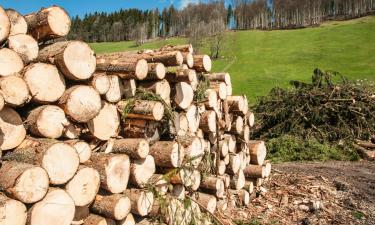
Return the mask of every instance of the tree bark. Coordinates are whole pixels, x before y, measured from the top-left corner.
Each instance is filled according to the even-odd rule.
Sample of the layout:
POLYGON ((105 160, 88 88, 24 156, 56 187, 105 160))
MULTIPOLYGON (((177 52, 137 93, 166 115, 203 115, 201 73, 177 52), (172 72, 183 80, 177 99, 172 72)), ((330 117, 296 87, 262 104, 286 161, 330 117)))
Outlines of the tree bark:
POLYGON ((21 144, 21 142, 25 139, 26 133, 26 131, 23 125, 22 120, 18 113, 14 110, 10 108, 6 107, 0 111, 0 147, 2 151, 9 150, 14 148, 21 144))
POLYGON ((236 190, 238 190, 242 189, 245 185, 245 181, 246 181, 244 173, 242 170, 240 170, 233 176, 232 176, 230 184, 230 187, 236 190))
POLYGON ((166 69, 164 65, 165 64, 159 63, 148 63, 148 73, 146 78, 144 79, 147 80, 161 80, 165 78, 166 73, 166 69))
MULTIPOLYGON (((19 34, 26 34, 28 29, 28 27, 25 19, 21 14, 16 11, 12 9, 5 9, 6 13, 9 18, 10 22, 10 31, 9 36, 11 36, 19 34)), ((6 24, 6 17, 4 20, 6 24)), ((3 21, 2 19, 1 21, 3 21)))
POLYGON ((250 153, 251 163, 251 164, 258 165, 263 165, 266 155, 267 152, 265 144, 263 141, 250 141, 248 144, 250 153))
MULTIPOLYGON (((131 159, 145 159, 149 153, 149 144, 147 140, 143 138, 130 138, 124 139, 120 138, 122 139, 113 139, 111 145, 111 149, 109 152, 115 153, 124 154, 128 155, 131 159)), ((104 148, 107 147, 105 144, 104 148)))
POLYGON ((207 176, 209 177, 206 177, 201 181, 200 188, 204 189, 206 191, 211 194, 213 194, 217 197, 219 198, 223 198, 225 194, 225 186, 223 180, 220 178, 212 176, 207 176))
POLYGON ((217 203, 216 197, 215 197, 211 195, 206 194, 199 192, 198 192, 194 194, 193 198, 201 205, 205 207, 210 213, 214 213, 216 209, 217 203))
POLYGON ((224 82, 210 82, 210 88, 216 91, 217 95, 221 100, 225 100, 227 97, 227 90, 226 86, 224 82))
POLYGON ((108 140, 112 137, 116 137, 118 135, 120 123, 120 116, 115 105, 102 101, 102 107, 98 115, 89 121, 87 122, 87 126, 91 134, 92 135, 96 138, 100 140, 108 140))
POLYGON ((156 166, 162 167, 166 167, 170 168, 172 167, 176 168, 182 166, 183 159, 185 154, 184 149, 181 145, 176 142, 172 141, 159 141, 150 146, 150 155, 154 157, 155 162, 156 166))
POLYGON ((168 104, 171 94, 171 89, 170 85, 167 80, 163 79, 163 80, 155 82, 156 81, 142 82, 138 84, 140 86, 137 88, 143 89, 150 92, 154 93, 158 95, 168 104))
POLYGON ((0 92, 6 104, 9 106, 15 107, 22 106, 27 103, 28 103, 31 98, 29 91, 29 89, 26 83, 22 78, 17 75, 11 75, 4 77, 0 77, 0 92))
POLYGON ((149 180, 156 171, 155 163, 154 158, 150 155, 148 155, 145 159, 141 159, 135 160, 134 161, 130 163, 130 177, 129 182, 133 185, 137 187, 143 187, 147 184, 149 180))
MULTIPOLYGON (((2 48, 1 50, 0 48, 0 58, 2 59, 0 62, 0 76, 5 77, 3 76, 8 76, 13 74, 21 72, 24 67, 24 64, 22 58, 14 51, 10 49, 6 48, 2 48)), ((1 32, 2 30, 0 28, 0 40, 1 38, 1 32)), ((1 27, 1 23, 4 21, 0 21, 0 25, 1 27)), ((0 18, 1 16, 1 10, 0 12, 0 18)))
POLYGON ((203 130, 203 131, 207 133, 211 132, 215 133, 216 131, 216 113, 213 111, 205 111, 201 117, 200 122, 199 128, 203 130))
POLYGON ((115 103, 119 102, 124 94, 125 89, 122 81, 119 76, 114 75, 110 75, 108 76, 110 83, 109 89, 105 95, 105 98, 108 102, 115 103))
POLYGON ((266 171, 265 167, 264 167, 260 165, 248 165, 243 172, 244 172, 245 177, 250 178, 265 178, 266 176, 266 171))
POLYGON ((160 123, 158 122, 145 120, 133 119, 127 119, 126 118, 124 128, 123 126, 124 132, 124 137, 127 138, 144 138, 149 141, 156 141, 160 139, 160 133, 158 129, 160 125, 160 123))
POLYGON ((191 136, 180 136, 178 137, 177 138, 177 142, 184 147, 185 153, 185 158, 184 160, 185 164, 193 166, 195 168, 197 168, 202 160, 202 159, 204 155, 204 149, 199 138, 191 136))
POLYGON ((192 104, 194 96, 194 92, 191 86, 187 83, 183 82, 179 82, 174 85, 172 89, 171 96, 173 96, 173 100, 176 105, 177 106, 182 109, 184 110, 188 109, 191 104, 192 104))
POLYGON ((121 220, 123 219, 130 213, 131 209, 131 203, 129 198, 122 194, 103 195, 99 194, 95 197, 95 200, 91 206, 91 211, 97 214, 104 216, 104 217, 116 220, 121 220))
POLYGON ((146 216, 151 211, 153 204, 154 200, 154 196, 152 192, 142 190, 138 189, 128 189, 125 191, 125 195, 130 199, 131 203, 131 213, 141 216, 146 216))
POLYGON ((117 223, 114 220, 102 217, 94 214, 90 214, 85 220, 83 224, 84 225, 114 225, 117 223))
POLYGON ((159 121, 163 118, 164 114, 164 105, 161 103, 157 101, 139 100, 132 101, 126 100, 124 100, 117 103, 117 108, 120 113, 127 116, 126 117, 126 118, 137 119, 152 120, 159 121))
POLYGON ((26 206, 22 203, 20 202, 7 197, 1 193, 0 196, 0 210, 2 218, 1 219, 1 223, 3 224, 16 225, 24 225, 26 224, 27 216, 27 211, 26 206))
POLYGON ((198 72, 209 72, 211 71, 212 63, 210 57, 207 55, 194 55, 194 64, 193 68, 198 72))
POLYGON ((29 63, 38 57, 39 49, 39 47, 37 41, 32 37, 28 35, 24 34, 15 34, 17 35, 13 35, 9 36, 7 45, 9 49, 11 49, 19 54, 25 64, 29 63))
POLYGON ((234 199, 236 203, 239 207, 241 206, 245 206, 249 204, 250 202, 250 195, 247 191, 242 189, 243 190, 229 190, 229 192, 232 196, 234 199))
POLYGON ((230 73, 208 73, 210 74, 205 74, 205 76, 209 81, 216 82, 223 82, 227 85, 230 85, 231 83, 231 78, 229 74, 230 73))
POLYGON ((159 49, 159 51, 179 51, 185 53, 191 53, 192 55, 193 51, 193 46, 191 44, 187 44, 185 45, 166 45, 159 49))

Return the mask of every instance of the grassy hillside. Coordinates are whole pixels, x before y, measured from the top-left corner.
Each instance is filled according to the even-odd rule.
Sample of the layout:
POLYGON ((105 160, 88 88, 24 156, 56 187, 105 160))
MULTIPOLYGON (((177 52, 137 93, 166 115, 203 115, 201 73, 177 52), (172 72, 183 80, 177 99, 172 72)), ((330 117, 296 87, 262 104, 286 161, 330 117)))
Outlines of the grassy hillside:
MULTIPOLYGON (((274 86, 287 86, 290 80, 310 80, 313 69, 318 67, 325 70, 337 70, 350 79, 367 79, 375 82, 375 16, 371 16, 354 20, 341 22, 330 22, 316 28, 310 28, 298 30, 270 31, 243 31, 227 33, 227 44, 220 60, 214 61, 214 71, 225 71, 231 73, 234 86, 234 93, 246 93, 253 104, 257 96, 266 94, 274 86)), ((97 53, 130 50, 138 49, 130 42, 119 42, 117 43, 95 43, 91 45, 97 53)), ((156 48, 166 44, 172 44, 185 43, 186 39, 175 39, 161 40, 148 43, 139 48, 156 48)))

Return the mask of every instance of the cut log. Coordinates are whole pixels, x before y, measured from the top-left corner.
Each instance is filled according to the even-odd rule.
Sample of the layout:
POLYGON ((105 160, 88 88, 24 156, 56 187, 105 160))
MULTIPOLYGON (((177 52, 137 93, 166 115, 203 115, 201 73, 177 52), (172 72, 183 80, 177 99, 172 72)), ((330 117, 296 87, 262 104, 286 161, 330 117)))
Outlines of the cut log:
POLYGON ((158 122, 145 120, 133 119, 127 119, 126 118, 124 128, 123 126, 124 132, 124 137, 127 138, 144 138, 149 141, 156 141, 160 139, 160 133, 158 129, 160 125, 160 123, 158 122))
POLYGON ((67 126, 65 126, 65 131, 64 129, 63 137, 69 139, 78 139, 80 136, 82 132, 83 128, 82 124, 73 123, 72 121, 69 121, 67 126))
MULTIPOLYGON (((0 76, 7 76, 11 75, 15 73, 19 73, 24 67, 24 64, 22 58, 14 51, 10 49, 6 48, 2 48, 1 50, 0 48, 0 60, 1 58, 0 65, 0 76)), ((1 38, 1 33, 2 31, 1 26, 0 28, 0 40, 1 38)), ((1 16, 1 12, 2 8, 0 8, 0 18, 1 16)), ((1 19, 0 26, 3 22, 1 19)))
POLYGON ((223 139, 227 141, 228 145, 228 151, 231 153, 235 153, 237 149, 235 148, 237 148, 236 143, 236 137, 234 135, 226 134, 223 137, 223 139))
POLYGON ((194 194, 193 198, 208 211, 211 213, 214 213, 216 209, 217 204, 217 200, 214 196, 206 194, 199 192, 198 192, 194 194))
POLYGON ((207 100, 205 103, 205 107, 207 107, 209 109, 213 109, 217 108, 217 104, 218 98, 216 91, 212 89, 207 89, 205 92, 205 96, 207 100))
POLYGON ((188 44, 184 45, 167 45, 162 47, 159 51, 177 51, 191 53, 192 55, 193 51, 193 46, 191 44, 188 44))
POLYGON ((44 41, 65 36, 69 33, 71 25, 71 21, 69 16, 66 11, 61 8, 57 6, 53 6, 48 8, 43 8, 38 12, 26 15, 25 19, 27 23, 29 32, 33 37, 39 41, 44 41))
POLYGON ((70 225, 73 220, 75 212, 75 208, 74 203, 72 199, 67 192, 61 189, 55 188, 50 188, 47 194, 42 201, 36 203, 29 209, 28 214, 28 225, 50 225, 52 224, 57 225, 70 225))
POLYGON ((95 200, 91 206, 91 211, 97 214, 116 220, 121 220, 123 219, 130 213, 131 209, 131 203, 129 198, 121 194, 105 195, 98 194, 95 198, 95 200))
POLYGON ((75 210, 75 214, 72 223, 72 225, 79 225, 84 224, 85 219, 90 215, 89 207, 88 206, 78 207, 76 205, 75 210))
POLYGON ((227 96, 227 100, 230 112, 242 112, 244 107, 245 107, 245 98, 242 96, 227 96))
POLYGON ((9 198, 2 194, 0 194, 0 208, 1 224, 8 225, 24 225, 26 224, 27 216, 27 211, 26 206, 22 203, 18 201, 9 198))
MULTIPOLYGON (((223 140, 219 141, 219 148, 220 156, 221 158, 225 158, 228 154, 229 153, 228 142, 226 140, 223 140)), ((214 144, 212 148, 212 152, 217 152, 217 144, 214 144)))
POLYGON ((173 87, 172 91, 171 96, 173 96, 174 103, 180 108, 185 110, 186 109, 190 106, 192 102, 194 97, 194 93, 192 88, 189 84, 184 82, 179 82, 181 83, 176 83, 173 87))
POLYGON ((206 191, 211 194, 213 194, 217 197, 219 198, 223 198, 225 194, 225 186, 223 180, 220 178, 212 176, 207 176, 209 177, 206 177, 201 181, 200 188, 204 189, 206 191))
POLYGON ((128 80, 123 80, 123 86, 122 84, 123 88, 123 94, 125 98, 131 98, 135 96, 137 87, 136 88, 136 83, 134 79, 130 79, 128 80))
POLYGON ((39 165, 46 170, 50 179, 50 183, 55 185, 64 184, 73 177, 77 170, 79 165, 79 157, 77 151, 73 147, 68 144, 60 142, 50 139, 30 139, 25 140, 15 151, 7 155, 8 159, 23 162, 39 165))
POLYGON ((141 159, 135 160, 130 164, 130 177, 129 182, 133 185, 137 186, 138 187, 144 187, 155 172, 156 170, 154 158, 150 155, 148 155, 145 159, 141 159))
POLYGON ((245 177, 250 178, 265 178, 266 176, 266 168, 260 165, 248 165, 243 172, 244 172, 245 177))
POLYGON ((231 83, 231 78, 229 74, 230 73, 208 73, 210 74, 205 74, 205 77, 210 81, 223 82, 227 85, 230 85, 231 83))
POLYGON ((90 84, 100 95, 104 95, 109 91, 110 87, 110 81, 106 73, 97 72, 96 74, 95 72, 90 80, 90 84))
POLYGON ((185 168, 182 169, 177 171, 173 170, 167 171, 168 178, 170 183, 174 185, 181 184, 182 184, 186 187, 194 191, 198 189, 200 185, 201 179, 201 175, 199 171, 197 170, 193 170, 185 168))
POLYGON ((150 155, 153 156, 156 166, 172 168, 170 167, 181 167, 185 154, 184 149, 181 145, 176 142, 172 141, 159 141, 150 146, 150 155))
POLYGON ((199 127, 200 121, 200 116, 198 112, 198 107, 197 109, 196 105, 191 105, 187 110, 185 114, 187 120, 188 126, 188 131, 192 133, 198 132, 197 131, 199 127))
POLYGON ((268 178, 270 176, 272 168, 272 166, 271 162, 267 160, 267 162, 266 160, 263 167, 265 168, 265 177, 268 178))
POLYGON ((231 179, 229 175, 227 174, 222 175, 218 176, 223 180, 225 189, 228 189, 230 186, 230 181, 231 179))
POLYGON ((173 122, 171 119, 170 124, 170 133, 175 135, 182 136, 187 134, 188 128, 188 123, 187 119, 186 114, 182 113, 179 113, 174 111, 173 114, 173 122))
POLYGON ((224 175, 226 170, 226 165, 224 161, 222 160, 220 160, 219 165, 218 171, 218 175, 224 175))
POLYGON ((92 153, 92 150, 90 146, 87 142, 79 140, 75 139, 77 140, 72 140, 64 141, 69 144, 75 148, 79 156, 80 163, 84 163, 88 161, 91 157, 92 153))
POLYGON ((156 94, 160 96, 164 101, 168 102, 170 98, 171 92, 171 88, 169 83, 165 80, 160 80, 162 81, 152 82, 154 81, 147 82, 143 82, 139 83, 139 88, 156 94))
POLYGON ((10 19, 7 14, 5 10, 1 7, 0 8, 0 43, 7 39, 10 33, 11 29, 11 23, 10 19))
POLYGON ((99 190, 100 184, 100 176, 97 170, 89 167, 81 166, 80 167, 75 175, 67 184, 65 188, 67 192, 72 198, 74 202, 75 206, 84 206, 90 204, 94 199, 99 190))
POLYGON ((236 190, 238 190, 242 189, 245 185, 246 178, 245 177, 244 172, 241 170, 240 170, 233 176, 232 176, 231 180, 230 187, 236 190))
POLYGON ((243 132, 244 125, 243 118, 241 116, 237 116, 233 121, 232 126, 230 132, 236 134, 241 135, 243 132))
POLYGON ((198 72, 209 72, 211 71, 212 63, 210 57, 207 55, 194 55, 194 64, 193 68, 198 72))
POLYGON ((241 151, 237 153, 239 157, 240 162, 239 164, 241 165, 238 167, 242 170, 244 170, 248 164, 247 157, 246 153, 242 151, 241 151))
POLYGON ((192 53, 184 52, 182 52, 183 57, 184 61, 183 59, 183 64, 187 65, 188 68, 193 68, 194 66, 194 58, 192 53))
POLYGON ((8 48, 11 49, 19 54, 25 64, 27 64, 37 58, 38 56, 39 51, 39 47, 37 41, 32 37, 28 35, 24 34, 16 34, 18 35, 13 35, 8 38, 8 48))
POLYGON ((246 115, 247 126, 248 125, 251 127, 253 127, 255 123, 255 117, 253 113, 249 111, 248 112, 246 115))
POLYGON ((214 111, 208 110, 209 111, 205 111, 201 117, 199 127, 201 129, 205 132, 207 133, 210 132, 215 133, 216 131, 216 114, 214 111))
POLYGON ((266 147, 264 141, 250 141, 248 144, 250 152, 251 162, 251 164, 258 165, 263 165, 266 155, 267 152, 266 147))
POLYGON ((219 199, 221 200, 217 201, 217 210, 219 210, 221 212, 225 212, 227 210, 228 206, 228 200, 226 199, 219 199))
POLYGON ((169 69, 166 73, 165 78, 167 81, 172 83, 185 82, 195 86, 194 90, 196 87, 198 83, 198 79, 195 70, 178 68, 176 69, 169 69))
POLYGON ((198 167, 204 155, 204 149, 201 142, 199 138, 191 136, 181 136, 177 137, 177 142, 183 146, 185 151, 185 158, 184 162, 188 165, 190 165, 196 168, 198 167))
POLYGON ((153 204, 154 200, 154 196, 152 192, 138 189, 128 189, 125 191, 125 195, 130 199, 131 203, 131 213, 141 216, 145 216, 151 211, 153 204))
POLYGON ((164 175, 160 174, 155 174, 150 178, 149 183, 152 184, 156 191, 157 191, 158 195, 162 195, 162 196, 167 194, 168 190, 169 183, 165 177, 164 175))
POLYGON ((17 75, 11 75, 4 77, 0 77, 0 92, 6 104, 13 107, 22 106, 30 100, 31 98, 29 91, 29 89, 26 83, 22 78, 17 75))
POLYGON ((147 140, 143 138, 129 138, 127 139, 113 139, 110 152, 115 153, 125 154, 129 156, 130 158, 135 159, 145 159, 149 153, 149 144, 147 140))
POLYGON ((227 91, 226 86, 224 82, 210 82, 210 88, 216 91, 217 95, 221 100, 225 100, 227 97, 227 91))
POLYGON ((34 203, 42 199, 46 194, 48 189, 49 183, 47 172, 43 168, 35 166, 30 164, 15 162, 2 162, 2 165, 0 169, 0 187, 7 195, 24 203, 34 203))
MULTIPOLYGON (((21 14, 16 11, 12 9, 6 9, 6 14, 8 15, 10 22, 11 26, 10 27, 10 31, 9 36, 11 36, 19 34, 26 34, 28 29, 27 24, 25 19, 21 14)), ((2 19, 1 21, 3 21, 2 19)))
POLYGON ((124 88, 123 83, 119 77, 115 75, 110 75, 108 76, 110 84, 110 85, 109 89, 105 95, 105 99, 109 102, 114 103, 116 103, 120 101, 124 93, 124 88))
POLYGON ((117 220, 117 225, 134 225, 136 224, 133 216, 130 212, 127 217, 125 219, 118 221, 117 220))
POLYGON ((0 91, 0 112, 5 106, 5 102, 4 98, 1 93, 0 91))
POLYGON ((177 66, 182 65, 183 61, 183 56, 180 51, 169 51, 167 52, 158 52, 146 53, 138 54, 138 57, 141 58, 145 59, 148 63, 163 63, 166 67, 177 66))
POLYGON ((85 220, 83 224, 84 225, 114 225, 117 223, 114 220, 102 217, 94 214, 90 214, 85 220))
POLYGON ((81 85, 76 85, 66 90, 63 95, 60 99, 59 104, 64 110, 67 115, 74 120, 78 122, 87 122, 95 118, 101 112, 102 106, 100 96, 97 91, 93 88, 89 86, 81 85))
POLYGON ((137 119, 152 120, 159 121, 163 118, 164 114, 164 105, 160 102, 156 101, 140 100, 132 101, 128 101, 124 100, 117 103, 117 108, 119 112, 127 118, 137 119))
POLYGON ((249 180, 250 181, 246 181, 245 184, 244 189, 248 192, 250 193, 248 194, 252 194, 254 190, 254 182, 249 180))
POLYGON ((120 122, 120 118, 119 114, 115 105, 102 101, 102 107, 98 115, 94 118, 87 122, 87 126, 91 134, 92 135, 100 140, 108 140, 112 137, 116 137, 119 131, 120 122))
POLYGON ((239 154, 235 154, 231 153, 232 154, 229 154, 230 161, 229 163, 229 167, 228 165, 227 169, 230 170, 229 174, 234 174, 238 173, 239 169, 240 171, 241 163, 241 159, 239 154))
POLYGON ((250 202, 250 195, 247 191, 242 189, 243 190, 229 190, 229 192, 231 196, 235 202, 239 207, 248 205, 250 202))
POLYGON ((56 139, 62 136, 66 125, 69 123, 65 115, 64 111, 60 108, 56 106, 52 105, 45 105, 36 108, 30 111, 28 116, 26 122, 31 134, 41 137, 51 138, 52 139, 56 139))
POLYGON ((14 148, 21 144, 21 142, 25 139, 26 133, 26 131, 23 125, 22 119, 16 111, 10 108, 6 107, 4 107, 0 112, 0 149, 4 151, 5 150, 9 150, 14 148))
POLYGON ((250 141, 250 127, 247 125, 246 124, 243 128, 242 134, 241 134, 243 141, 247 143, 248 142, 250 141))
POLYGON ((29 87, 33 102, 34 101, 40 103, 51 103, 57 101, 63 94, 66 88, 65 83, 63 76, 59 73, 58 69, 53 65, 41 63, 30 64, 30 65, 24 69, 23 74, 24 79, 29 87))
POLYGON ((101 184, 101 188, 102 188, 110 192, 115 194, 123 192, 127 187, 128 182, 130 173, 130 161, 128 156, 123 154, 115 154, 96 153, 91 156, 91 161, 86 162, 85 164, 95 169, 99 172, 100 176, 101 184))
POLYGON ((165 78, 166 73, 166 69, 164 65, 165 64, 159 63, 148 63, 148 73, 146 78, 144 79, 147 80, 161 80, 165 78))

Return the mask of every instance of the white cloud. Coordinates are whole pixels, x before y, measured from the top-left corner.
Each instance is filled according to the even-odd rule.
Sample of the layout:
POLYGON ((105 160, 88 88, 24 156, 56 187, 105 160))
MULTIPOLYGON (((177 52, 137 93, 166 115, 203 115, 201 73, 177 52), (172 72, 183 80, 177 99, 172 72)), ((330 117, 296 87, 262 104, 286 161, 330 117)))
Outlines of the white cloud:
POLYGON ((192 4, 196 4, 200 2, 200 0, 180 0, 180 7, 181 9, 186 7, 187 5, 192 4))

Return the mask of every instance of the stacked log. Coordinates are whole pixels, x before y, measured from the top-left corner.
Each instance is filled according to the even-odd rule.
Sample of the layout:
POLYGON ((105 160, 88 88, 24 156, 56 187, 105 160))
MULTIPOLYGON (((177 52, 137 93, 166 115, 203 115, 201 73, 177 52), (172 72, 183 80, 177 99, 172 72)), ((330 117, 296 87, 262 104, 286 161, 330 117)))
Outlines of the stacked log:
POLYGON ((195 54, 191 45, 165 46, 160 49, 95 55, 87 43, 79 41, 59 41, 53 40, 67 35, 71 22, 66 12, 57 5, 24 16, 13 10, 3 10, 0 6, 0 42, 4 43, 0 51, 0 147, 3 152, 0 174, 0 197, 3 203, 4 223, 13 225, 74 224, 134 224, 138 221, 147 222, 141 218, 157 215, 162 223, 173 224, 207 223, 204 212, 213 213, 217 210, 225 210, 230 202, 240 206, 249 204, 249 196, 257 186, 270 176, 271 164, 266 159, 266 147, 263 141, 250 140, 250 130, 254 125, 254 115, 249 111, 246 97, 232 95, 232 85, 229 73, 211 73, 211 59, 206 55, 195 54))

